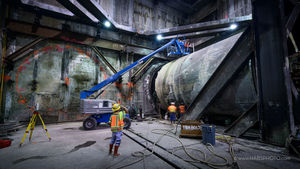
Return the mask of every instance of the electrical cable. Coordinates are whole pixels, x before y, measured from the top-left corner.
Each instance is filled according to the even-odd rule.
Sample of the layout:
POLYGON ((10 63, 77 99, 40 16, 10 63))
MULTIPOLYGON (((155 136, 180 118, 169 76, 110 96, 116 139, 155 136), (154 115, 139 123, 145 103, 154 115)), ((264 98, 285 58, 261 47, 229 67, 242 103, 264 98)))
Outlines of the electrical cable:
MULTIPOLYGON (((219 158, 224 160, 226 162, 224 163, 214 163, 207 160, 206 159, 206 153, 199 149, 186 148, 182 141, 176 136, 166 134, 168 135, 165 135, 173 138, 177 140, 182 146, 182 148, 188 157, 189 157, 193 160, 190 160, 184 159, 184 161, 191 162, 199 162, 204 163, 213 168, 214 168, 218 169, 220 165, 221 166, 226 166, 230 165, 226 157, 224 157, 215 153, 214 147, 210 144, 206 144, 206 148, 214 155, 219 158), (199 159, 191 155, 187 150, 188 149, 190 149, 195 150, 201 152, 204 154, 204 160, 199 159), (212 148, 209 148, 210 147, 212 148)), ((163 133, 155 132, 153 131, 160 130, 166 130, 164 129, 155 129, 151 131, 151 132, 155 134, 159 134, 161 135, 163 133)), ((180 149, 176 150, 177 151, 180 149)))
MULTIPOLYGON (((122 166, 115 169, 119 169, 127 167, 137 163, 143 160, 147 157, 151 156, 154 152, 154 149, 157 143, 159 143, 164 136, 173 130, 174 129, 170 129, 169 131, 159 137, 157 141, 153 143, 155 144, 151 145, 153 146, 150 153, 149 152, 148 154, 144 152, 148 149, 146 148, 145 148, 142 150, 134 152, 131 154, 133 157, 137 157, 142 158, 138 160, 128 164, 122 166)), ((106 168, 107 169, 111 167, 115 165, 113 165, 106 168)), ((133 132, 130 128, 129 131, 132 131, 133 132)), ((139 135, 138 133, 137 135, 139 135)), ((149 149, 149 146, 148 147, 149 149)))
MULTIPOLYGON (((238 166, 237 162, 234 156, 234 152, 233 150, 232 143, 224 136, 228 145, 229 145, 229 152, 232 158, 233 162, 233 163, 230 164, 227 158, 216 153, 215 152, 214 147, 210 144, 209 143, 205 145, 208 151, 216 157, 220 158, 221 159, 225 161, 222 163, 216 163, 209 161, 213 158, 207 159, 207 154, 200 149, 193 148, 189 148, 183 144, 179 137, 178 137, 172 133, 174 135, 170 135, 171 131, 175 129, 155 129, 151 130, 151 133, 161 135, 152 145, 150 153, 146 153, 148 147, 149 148, 151 147, 149 146, 140 151, 133 152, 131 155, 135 157, 141 158, 140 159, 131 163, 121 166, 116 169, 119 169, 124 168, 130 166, 139 162, 150 156, 154 153, 154 149, 159 142, 161 141, 164 136, 168 136, 177 140, 181 145, 181 147, 177 148, 170 153, 174 154, 177 151, 182 149, 185 153, 190 159, 183 159, 184 161, 192 163, 203 163, 215 169, 219 169, 230 168, 235 164, 238 166), (203 159, 199 159, 190 154, 187 150, 191 150, 201 152, 199 153, 203 154, 203 159), (163 132, 158 132, 158 131, 162 131, 163 132)), ((129 132, 130 131, 137 135, 141 134, 137 134, 132 130, 130 128, 129 132)), ((143 165, 145 169, 145 162, 143 165)), ((106 169, 113 167, 111 166, 106 169)))

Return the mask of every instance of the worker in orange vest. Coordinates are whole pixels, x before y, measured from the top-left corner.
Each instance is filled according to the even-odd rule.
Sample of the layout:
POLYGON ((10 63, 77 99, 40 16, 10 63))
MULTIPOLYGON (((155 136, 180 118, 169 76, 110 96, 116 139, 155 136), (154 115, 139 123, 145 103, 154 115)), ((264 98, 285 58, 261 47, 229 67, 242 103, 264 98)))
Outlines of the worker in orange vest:
POLYGON ((168 108, 168 110, 170 117, 171 124, 174 123, 175 125, 175 117, 177 109, 177 107, 176 107, 174 102, 171 102, 171 104, 168 108))
POLYGON ((118 104, 114 104, 112 110, 114 112, 111 116, 109 121, 110 127, 111 125, 112 136, 111 141, 109 147, 109 154, 112 154, 112 153, 113 145, 115 144, 114 150, 114 154, 113 155, 116 157, 120 155, 119 153, 118 155, 118 150, 121 142, 121 138, 124 125, 124 123, 123 121, 125 112, 123 110, 119 110, 121 109, 121 106, 118 104))
POLYGON ((182 102, 179 107, 180 118, 182 118, 186 110, 185 111, 185 106, 182 102))

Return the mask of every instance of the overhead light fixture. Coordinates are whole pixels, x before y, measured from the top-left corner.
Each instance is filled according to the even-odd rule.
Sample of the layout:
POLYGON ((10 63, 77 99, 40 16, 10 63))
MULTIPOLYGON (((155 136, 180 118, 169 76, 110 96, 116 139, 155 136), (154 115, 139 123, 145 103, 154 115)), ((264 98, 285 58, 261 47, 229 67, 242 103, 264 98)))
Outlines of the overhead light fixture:
POLYGON ((231 24, 230 27, 231 30, 233 30, 237 28, 238 27, 237 24, 231 24))
POLYGON ((105 21, 104 24, 105 27, 109 28, 111 25, 112 24, 108 21, 105 21))
POLYGON ((158 40, 162 40, 163 38, 161 34, 160 34, 156 36, 157 41, 158 40))

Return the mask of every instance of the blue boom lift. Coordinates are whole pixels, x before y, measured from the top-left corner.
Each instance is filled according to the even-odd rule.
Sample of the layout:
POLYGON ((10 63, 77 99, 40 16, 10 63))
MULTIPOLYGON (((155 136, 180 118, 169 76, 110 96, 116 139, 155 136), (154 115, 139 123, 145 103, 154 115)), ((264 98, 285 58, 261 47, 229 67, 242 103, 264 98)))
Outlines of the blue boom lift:
MULTIPOLYGON (((189 54, 189 50, 188 46, 185 41, 177 40, 178 39, 173 39, 163 46, 146 56, 133 63, 127 67, 108 78, 92 88, 88 90, 85 90, 80 93, 81 105, 80 103, 81 112, 85 114, 92 114, 88 118, 84 120, 83 125, 84 129, 95 129, 96 125, 103 122, 106 123, 108 122, 110 117, 113 112, 111 111, 112 105, 114 101, 106 99, 86 99, 91 95, 100 90, 101 90, 97 97, 104 92, 103 88, 115 82, 123 76, 127 72, 133 68, 137 66, 146 62, 146 61, 157 53, 164 50, 164 49, 169 48, 170 50, 168 55, 185 55, 189 54)), ((125 125, 124 127, 125 129, 130 127, 130 119, 128 118, 129 114, 126 114, 126 118, 124 120, 125 125)))

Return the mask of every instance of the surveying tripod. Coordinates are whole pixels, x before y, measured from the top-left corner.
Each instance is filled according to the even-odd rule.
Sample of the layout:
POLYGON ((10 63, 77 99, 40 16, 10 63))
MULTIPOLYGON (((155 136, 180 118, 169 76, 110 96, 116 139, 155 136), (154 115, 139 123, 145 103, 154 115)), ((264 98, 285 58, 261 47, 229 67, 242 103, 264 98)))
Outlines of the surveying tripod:
POLYGON ((21 147, 23 142, 24 142, 26 136, 29 132, 29 128, 31 130, 30 132, 29 141, 31 141, 31 139, 35 125, 38 117, 39 117, 42 123, 43 127, 44 130, 46 131, 49 141, 51 141, 51 138, 47 130, 43 120, 42 119, 42 118, 39 112, 35 111, 34 110, 33 115, 30 120, 30 122, 21 141, 22 142, 18 145, 21 147))

